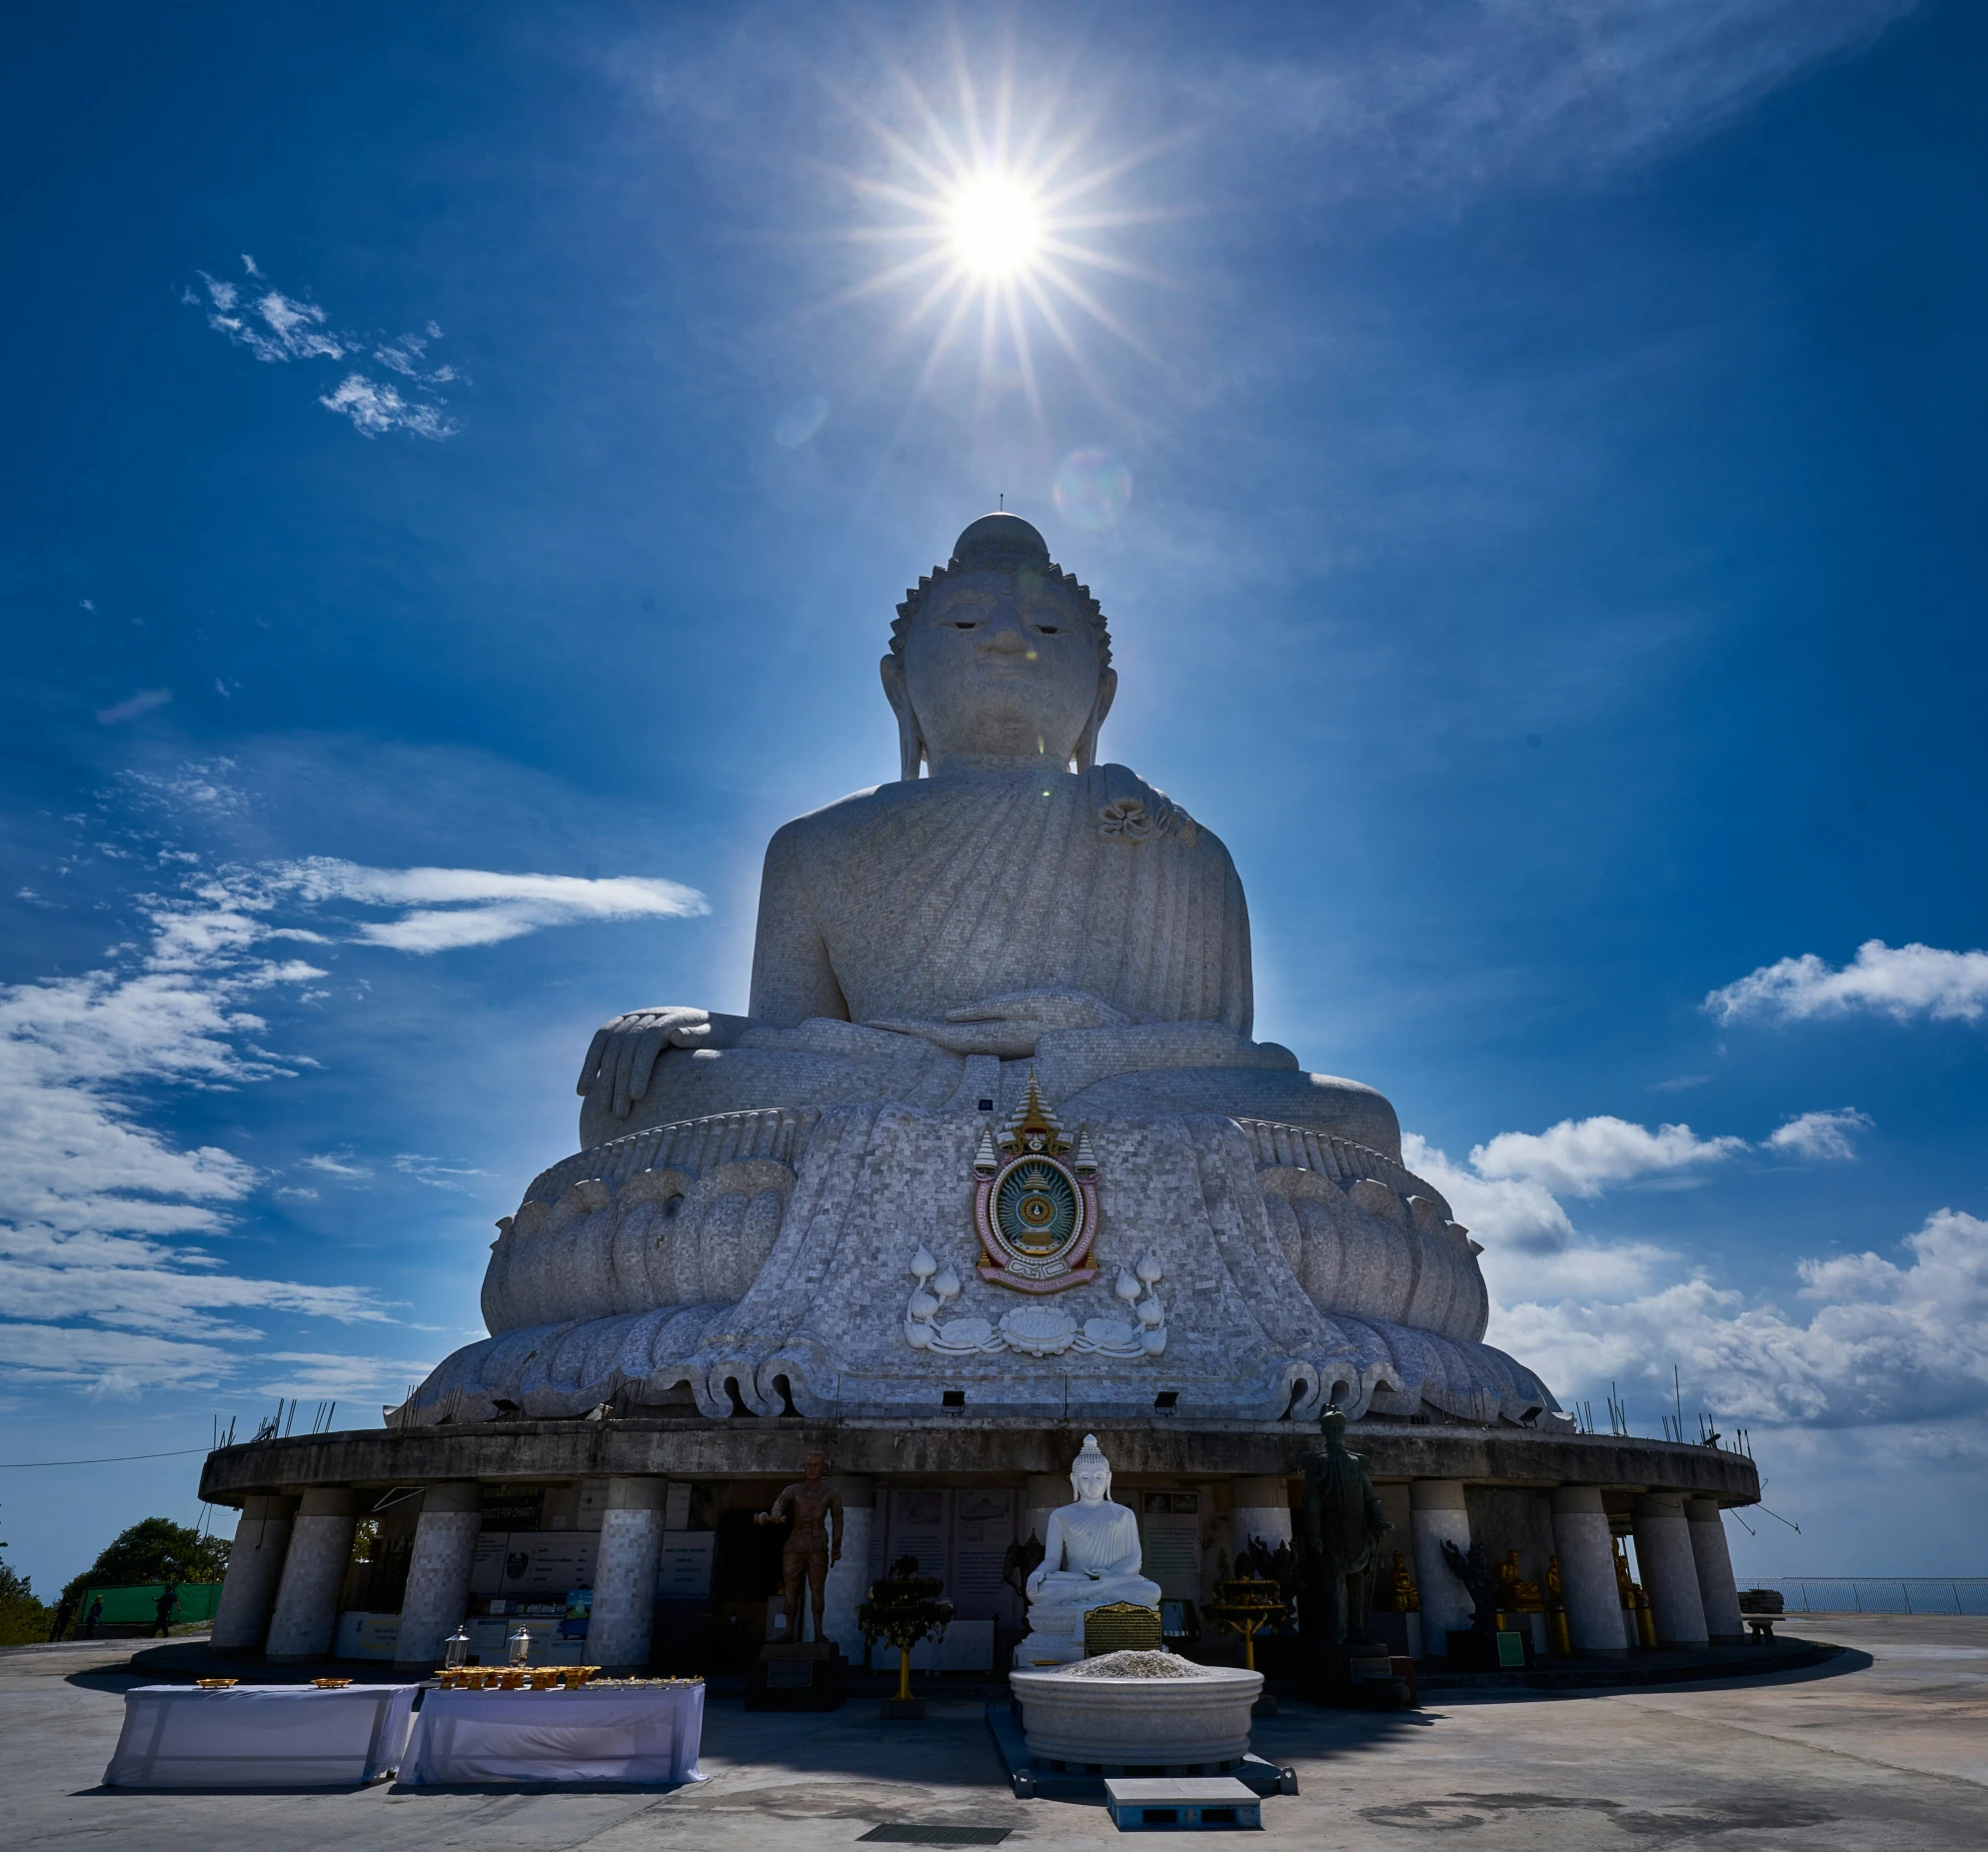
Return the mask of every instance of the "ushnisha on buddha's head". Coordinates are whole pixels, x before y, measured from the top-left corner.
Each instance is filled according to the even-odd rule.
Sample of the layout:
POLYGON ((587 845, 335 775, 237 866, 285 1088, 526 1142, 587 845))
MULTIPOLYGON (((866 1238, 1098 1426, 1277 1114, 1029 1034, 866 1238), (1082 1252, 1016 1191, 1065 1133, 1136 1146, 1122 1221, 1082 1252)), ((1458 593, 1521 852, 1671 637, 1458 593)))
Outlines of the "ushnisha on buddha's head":
POLYGON ((962 533, 950 561, 908 594, 893 628, 892 652, 881 661, 884 687, 899 720, 903 778, 917 779, 922 762, 936 775, 1028 768, 1089 770, 1116 687, 1105 620, 1088 590, 1052 564, 1041 536, 1021 518, 1003 513, 983 517, 962 533))

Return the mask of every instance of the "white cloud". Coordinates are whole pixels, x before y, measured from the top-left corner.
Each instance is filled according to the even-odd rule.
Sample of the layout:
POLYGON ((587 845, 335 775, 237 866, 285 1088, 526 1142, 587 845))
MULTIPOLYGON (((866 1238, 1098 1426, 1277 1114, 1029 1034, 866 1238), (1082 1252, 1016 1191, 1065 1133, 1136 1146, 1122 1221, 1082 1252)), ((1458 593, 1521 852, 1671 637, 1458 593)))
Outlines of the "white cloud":
POLYGON ((1854 1133, 1871 1128, 1873 1121, 1869 1116, 1854 1108, 1809 1111, 1787 1121, 1764 1141, 1766 1148, 1788 1151, 1797 1156, 1817 1160, 1841 1160, 1857 1155, 1852 1141, 1854 1133))
MULTIPOLYGON (((431 952, 451 943, 488 943, 556 925, 702 913, 703 897, 673 882, 633 879, 596 881, 447 869, 377 870, 329 859, 185 876, 179 889, 143 902, 149 929, 143 943, 114 948, 112 967, 0 988, 0 1378, 57 1382, 119 1393, 238 1379, 262 1334, 251 1316, 259 1312, 359 1323, 392 1323, 388 1308, 369 1287, 242 1276, 200 1242, 228 1231, 271 1180, 230 1150, 175 1141, 145 1120, 139 1102, 168 1088, 231 1089, 295 1075, 309 1058, 270 1051, 260 997, 325 979, 323 966, 269 951, 293 943, 371 945, 431 952), (398 919, 352 921, 341 909, 393 908, 398 919)), ((149 800, 208 808, 229 798, 208 767, 134 786, 149 800)), ((479 1171, 409 1152, 393 1158, 394 1171, 426 1186, 461 1190, 479 1171)), ((352 1183, 374 1172, 346 1151, 303 1158, 304 1169, 352 1183)), ((315 1199, 316 1190, 289 1186, 277 1192, 292 1200, 315 1199)), ((409 1365, 383 1365, 397 1394, 409 1365)))
POLYGON ((1805 1323, 1770 1305, 1747 1306, 1742 1295, 1695 1275, 1631 1300, 1526 1301, 1502 1308, 1495 1336, 1558 1384, 1590 1387, 1613 1380, 1667 1393, 1674 1363, 1694 1398, 1727 1420, 1857 1424, 1948 1420, 1988 1410, 1988 1220, 1942 1208, 1902 1242, 1906 1265, 1872 1252, 1799 1263, 1800 1295, 1817 1306, 1805 1323))
POLYGON ((265 1393, 301 1399, 320 1398, 401 1402, 411 1384, 421 1382, 440 1359, 412 1361, 403 1359, 300 1351, 274 1351, 266 1354, 265 1363, 288 1366, 258 1386, 265 1393))
POLYGON ((330 394, 320 397, 319 404, 348 418, 363 435, 374 437, 400 428, 436 441, 455 435, 459 427, 445 417, 435 405, 408 402, 392 384, 378 384, 357 373, 349 374, 330 394))
POLYGON ((1454 1164, 1447 1155, 1414 1132, 1403 1135, 1403 1158, 1409 1168, 1435 1185, 1449 1201, 1458 1218, 1488 1245, 1499 1242, 1531 1253, 1554 1252, 1567 1246, 1575 1237, 1572 1223, 1549 1189, 1532 1180, 1511 1178, 1492 1180, 1454 1164))
POLYGON ((1728 1135, 1701 1139, 1685 1124, 1663 1124, 1654 1131, 1613 1116, 1601 1115, 1577 1121, 1564 1119, 1541 1134, 1505 1132, 1472 1149, 1470 1163, 1480 1176, 1535 1184, 1548 1191, 1590 1197, 1600 1194, 1608 1185, 1647 1175, 1690 1171, 1725 1160, 1748 1149, 1745 1139, 1728 1135))
POLYGON ((1727 1423, 1936 1425, 1988 1413, 1988 1221, 1947 1207, 1935 1212, 1890 1255, 1871 1252, 1798 1262, 1796 1294, 1812 1308, 1805 1318, 1719 1285, 1658 1242, 1594 1240, 1577 1230, 1554 1191, 1590 1197, 1609 1181, 1721 1160, 1750 1148, 1819 1162, 1854 1157, 1853 1138, 1872 1124, 1868 1115, 1849 1107, 1800 1113, 1753 1147, 1736 1138, 1703 1139, 1680 1125, 1647 1130, 1612 1119, 1569 1120, 1541 1135, 1505 1133, 1474 1149, 1467 1168, 1413 1133, 1403 1137, 1403 1159, 1442 1191, 1485 1248, 1481 1261, 1493 1302, 1489 1339, 1537 1368, 1563 1399, 1599 1396, 1612 1381, 1630 1392, 1632 1427, 1654 1432, 1657 1404, 1669 1411, 1674 1365, 1692 1403, 1727 1423))
POLYGON ((1884 1014, 1901 1023, 1922 1015, 1937 1019, 1978 1020, 1988 1006, 1988 950, 1949 951, 1914 942, 1893 948, 1878 938, 1865 941, 1850 964, 1834 969, 1813 953, 1780 959, 1708 994, 1703 1006, 1723 1023, 1747 1020, 1798 1020, 1862 1010, 1884 1014))
POLYGON ((593 879, 453 869, 378 870, 329 858, 276 865, 271 875, 309 901, 344 900, 361 904, 409 909, 398 921, 361 923, 357 934, 367 942, 422 954, 468 946, 493 944, 550 926, 649 918, 689 918, 707 914, 709 905, 698 891, 664 879, 630 877, 593 879))
POLYGON ((395 1170, 431 1187, 457 1191, 464 1191, 465 1185, 456 1179, 489 1175, 486 1171, 471 1167, 452 1167, 418 1153, 399 1153, 394 1160, 395 1170))
POLYGON ((160 688, 138 691, 124 701, 97 711, 96 720, 100 725, 112 726, 169 704, 173 699, 172 690, 160 688))
MULTIPOLYGON (((371 438, 400 429, 437 442, 455 435, 460 427, 443 412, 445 401, 436 388, 460 378, 454 367, 426 365, 426 346, 442 332, 431 320, 424 335, 404 334, 393 339, 333 330, 323 307, 268 286, 248 293, 241 286, 200 272, 205 288, 208 325, 265 364, 318 361, 346 362, 370 349, 373 359, 411 383, 407 392, 352 370, 319 403, 371 438)), ((261 286, 268 281, 250 256, 243 254, 245 272, 261 286)), ((198 307, 201 298, 187 290, 182 299, 198 307)))

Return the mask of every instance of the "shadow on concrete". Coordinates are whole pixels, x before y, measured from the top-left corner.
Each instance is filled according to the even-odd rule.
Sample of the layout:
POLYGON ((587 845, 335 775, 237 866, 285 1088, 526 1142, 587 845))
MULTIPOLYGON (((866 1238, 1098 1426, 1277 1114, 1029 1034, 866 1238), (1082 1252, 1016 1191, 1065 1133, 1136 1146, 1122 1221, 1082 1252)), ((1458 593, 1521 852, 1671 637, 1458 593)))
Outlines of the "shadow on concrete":
POLYGON ((1468 1689, 1444 1686, 1431 1693, 1427 1701, 1474 1705, 1497 1703, 1577 1700, 1654 1691, 1706 1691, 1762 1689, 1836 1678, 1867 1669, 1875 1662, 1869 1653, 1827 1642, 1802 1642, 1808 1651, 1770 1664, 1735 1671, 1711 1665, 1701 1669, 1681 1668, 1666 1677, 1640 1679, 1595 1677, 1592 1681, 1544 1688, 1487 1685, 1468 1689))

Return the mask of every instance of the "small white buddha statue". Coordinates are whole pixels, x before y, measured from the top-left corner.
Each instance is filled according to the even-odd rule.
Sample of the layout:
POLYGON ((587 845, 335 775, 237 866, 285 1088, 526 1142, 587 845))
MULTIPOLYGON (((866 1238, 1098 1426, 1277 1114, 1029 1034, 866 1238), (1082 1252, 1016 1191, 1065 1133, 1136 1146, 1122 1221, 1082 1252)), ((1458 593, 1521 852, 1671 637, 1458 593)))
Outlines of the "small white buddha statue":
POLYGON ((1156 1610, 1161 1595, 1157 1584, 1140 1574, 1141 1550, 1134 1514, 1108 1499, 1112 1472, 1093 1435, 1086 1435, 1069 1473, 1075 1501, 1050 1513, 1042 1563, 1027 1577, 1029 1634, 1014 1651, 1016 1666, 1074 1662, 1084 1657, 1083 1618, 1090 1609, 1122 1601, 1156 1610))

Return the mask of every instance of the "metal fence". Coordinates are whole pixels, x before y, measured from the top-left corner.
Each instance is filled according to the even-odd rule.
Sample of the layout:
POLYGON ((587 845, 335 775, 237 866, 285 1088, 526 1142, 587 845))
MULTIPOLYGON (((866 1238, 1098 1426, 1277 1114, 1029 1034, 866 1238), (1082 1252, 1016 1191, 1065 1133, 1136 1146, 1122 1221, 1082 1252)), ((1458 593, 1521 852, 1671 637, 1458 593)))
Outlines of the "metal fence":
POLYGON ((1988 1614, 1988 1577, 1810 1577, 1762 1578, 1750 1585, 1780 1590, 1788 1612, 1844 1612, 1944 1614, 1988 1614))

